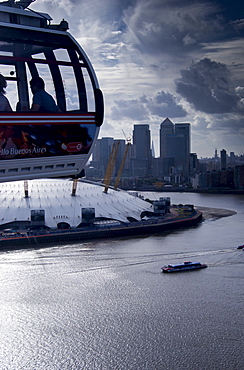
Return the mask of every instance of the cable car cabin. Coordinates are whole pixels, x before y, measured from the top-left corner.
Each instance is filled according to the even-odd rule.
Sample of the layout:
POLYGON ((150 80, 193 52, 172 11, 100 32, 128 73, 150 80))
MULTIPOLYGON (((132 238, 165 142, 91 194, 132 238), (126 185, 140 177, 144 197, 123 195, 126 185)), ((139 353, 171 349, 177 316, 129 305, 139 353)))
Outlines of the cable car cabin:
POLYGON ((75 40, 67 31, 68 27, 67 22, 63 21, 58 25, 52 25, 50 15, 34 12, 20 4, 27 2, 10 0, 0 3, 0 72, 5 78, 7 83, 6 96, 10 103, 13 112, 0 111, 0 181, 7 181, 40 178, 79 175, 84 167, 90 155, 98 135, 100 127, 103 121, 103 98, 92 66, 86 54, 75 40), (30 87, 30 80, 36 77, 41 77, 45 83, 45 89, 54 99, 59 108, 58 113, 43 109, 36 112, 30 111, 33 96, 30 87))

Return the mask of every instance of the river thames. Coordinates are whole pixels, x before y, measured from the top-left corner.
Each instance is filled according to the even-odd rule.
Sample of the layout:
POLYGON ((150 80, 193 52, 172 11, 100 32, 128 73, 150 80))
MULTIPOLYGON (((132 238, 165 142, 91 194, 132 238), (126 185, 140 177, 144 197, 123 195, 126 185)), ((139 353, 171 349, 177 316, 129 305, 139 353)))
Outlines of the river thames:
POLYGON ((234 370, 243 368, 243 356, 242 352, 244 333, 243 304, 244 296, 244 251, 235 249, 244 242, 244 195, 220 195, 185 193, 142 193, 146 198, 157 199, 161 196, 170 196, 172 204, 193 204, 199 207, 219 208, 235 211, 233 215, 225 217, 208 216, 199 226, 151 236, 56 245, 30 249, 0 252, 0 370, 74 370, 78 369, 97 370, 154 370, 169 369, 234 370), (161 266, 170 263, 179 263, 186 260, 199 261, 208 265, 208 269, 174 274, 161 274, 161 266))

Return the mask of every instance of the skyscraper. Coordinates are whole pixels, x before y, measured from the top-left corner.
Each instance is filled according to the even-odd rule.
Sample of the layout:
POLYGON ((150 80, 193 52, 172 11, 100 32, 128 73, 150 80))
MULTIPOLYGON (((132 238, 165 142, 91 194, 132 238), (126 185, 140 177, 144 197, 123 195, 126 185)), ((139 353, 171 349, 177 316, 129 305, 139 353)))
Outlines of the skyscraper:
POLYGON ((133 176, 138 177, 146 177, 151 174, 152 157, 151 146, 151 137, 149 128, 149 124, 138 124, 134 125, 133 136, 133 145, 135 149, 135 157, 132 162, 132 168, 133 176))
POLYGON ((137 159, 141 159, 145 158, 146 159, 150 158, 151 154, 151 140, 149 126, 148 124, 136 124, 138 125, 134 125, 133 136, 133 145, 135 145, 136 149, 135 148, 136 157, 137 159))
POLYGON ((221 170, 225 170, 227 167, 227 159, 226 150, 224 149, 223 148, 220 152, 221 159, 220 157, 221 163, 221 170))
MULTIPOLYGON (((184 135, 185 139, 186 151, 186 157, 188 157, 190 152, 190 124, 188 123, 176 123, 175 126, 175 134, 184 135)), ((189 158, 187 158, 188 160, 189 162, 189 158)))
POLYGON ((161 123, 160 128, 160 158, 166 158, 167 144, 167 135, 169 134, 173 134, 174 132, 174 124, 169 120, 171 119, 167 118, 161 123))
POLYGON ((100 169, 103 174, 105 173, 109 161, 110 155, 114 141, 114 139, 110 137, 103 137, 102 139, 98 139, 96 143, 96 145, 93 152, 93 161, 96 162, 100 169))
POLYGON ((186 180, 189 175, 190 154, 190 124, 188 123, 178 123, 176 124, 175 125, 175 134, 178 135, 183 136, 184 138, 182 145, 178 148, 178 152, 180 152, 181 158, 180 164, 182 165, 183 169, 183 175, 185 179, 186 180))
POLYGON ((182 134, 171 134, 167 135, 167 153, 166 151, 167 158, 172 158, 173 162, 174 172, 184 177, 185 177, 186 163, 185 157, 186 149, 186 143, 185 136, 182 134))
POLYGON ((171 170, 181 178, 181 180, 186 181, 188 180, 189 172, 190 150, 190 123, 178 123, 174 125, 170 120, 171 119, 166 118, 160 125, 160 158, 162 162, 161 164, 163 168, 164 176, 168 176, 171 170))

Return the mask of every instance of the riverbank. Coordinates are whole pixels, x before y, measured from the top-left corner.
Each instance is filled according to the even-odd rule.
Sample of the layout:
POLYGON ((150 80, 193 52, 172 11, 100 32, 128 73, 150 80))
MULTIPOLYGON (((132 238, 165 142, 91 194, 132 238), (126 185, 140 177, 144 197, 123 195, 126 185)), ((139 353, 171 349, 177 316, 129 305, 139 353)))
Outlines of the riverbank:
MULTIPOLYGON (((143 187, 144 186, 133 189, 133 191, 140 192, 147 192, 147 191, 167 193, 171 192, 176 193, 189 193, 210 194, 227 194, 225 195, 231 194, 244 195, 244 190, 234 189, 210 188, 212 189, 202 189, 182 188, 156 188, 153 186, 147 186, 143 187)), ((121 189, 127 191, 131 190, 131 188, 121 187, 121 189)))
POLYGON ((223 209, 217 208, 213 208, 198 206, 194 207, 200 212, 202 213, 204 219, 208 220, 209 219, 217 219, 219 218, 232 216, 237 213, 237 212, 230 210, 223 209))

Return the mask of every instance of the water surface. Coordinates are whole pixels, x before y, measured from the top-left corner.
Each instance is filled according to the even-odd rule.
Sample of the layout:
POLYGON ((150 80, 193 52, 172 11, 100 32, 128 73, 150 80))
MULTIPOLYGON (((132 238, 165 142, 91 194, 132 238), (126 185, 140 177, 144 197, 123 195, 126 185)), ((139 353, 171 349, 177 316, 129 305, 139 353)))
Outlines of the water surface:
MULTIPOLYGON (((244 196, 177 193, 167 193, 173 203, 194 204, 199 206, 212 207, 234 210, 236 214, 230 217, 207 220, 195 227, 152 236, 59 245, 0 253, 0 370, 35 370, 116 369, 121 370, 136 369, 202 369, 239 369, 243 367, 242 350, 244 329, 243 316, 243 283, 244 251, 235 249, 239 244, 243 244, 244 196), (181 262, 185 260, 199 261, 208 265, 207 269, 177 274, 161 274, 160 267, 165 264, 181 262)), ((155 199, 166 194, 154 193, 144 193, 145 197, 155 199)))

